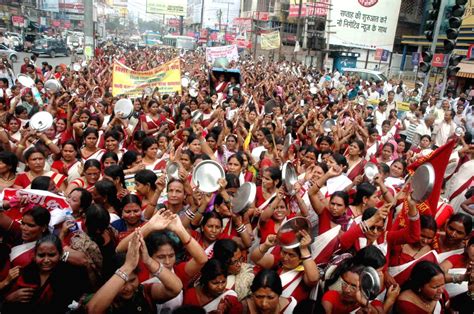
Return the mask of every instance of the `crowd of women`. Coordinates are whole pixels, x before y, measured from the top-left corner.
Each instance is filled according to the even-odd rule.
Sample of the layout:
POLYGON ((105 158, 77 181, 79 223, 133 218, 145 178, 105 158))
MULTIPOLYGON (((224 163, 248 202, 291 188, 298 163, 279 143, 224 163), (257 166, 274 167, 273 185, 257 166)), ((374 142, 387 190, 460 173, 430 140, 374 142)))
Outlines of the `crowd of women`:
POLYGON ((472 313, 474 301, 474 242, 472 234, 472 185, 474 149, 468 121, 470 102, 465 97, 440 99, 429 95, 410 100, 410 111, 398 111, 394 97, 407 87, 401 82, 366 82, 355 76, 323 72, 294 63, 268 61, 262 58, 241 60, 228 66, 240 68, 241 82, 210 74, 203 53, 151 48, 126 50, 104 45, 96 50, 96 56, 80 69, 63 65, 26 72, 36 83, 44 104, 40 105, 27 87, 5 83, 0 104, 0 187, 5 195, 0 205, 0 288, 2 313, 347 313, 472 313), (114 115, 114 105, 121 98, 111 94, 112 66, 115 59, 136 70, 149 70, 175 57, 181 58, 181 70, 199 86, 196 96, 186 87, 181 94, 161 94, 159 88, 133 99, 134 112, 128 120, 114 115), (452 139, 458 141, 450 159, 438 211, 449 214, 437 215, 421 212, 411 196, 406 166, 452 139), (218 192, 202 193, 192 177, 193 169, 204 160, 216 160, 225 170, 225 178, 220 179, 218 192), (298 242, 292 249, 282 244, 276 235, 280 227, 293 217, 306 217, 312 227, 297 233, 298 242), (232 211, 232 196, 244 182, 256 183, 256 198, 247 210, 237 214, 232 211), (66 200, 68 207, 60 217, 32 200, 38 189, 66 200), (360 277, 366 267, 374 267, 382 284, 375 299, 362 292, 360 277), (54 124, 42 133, 29 128, 29 118, 38 111, 47 111, 54 116, 54 124), (281 166, 291 161, 299 177, 290 194, 283 181, 281 166), (52 77, 61 83, 60 91, 52 93, 44 88, 45 79, 52 77), (376 165, 379 173, 372 178, 363 173, 367 161, 376 165), (173 177, 163 173, 172 161, 179 166, 173 177), (17 197, 5 197, 13 189, 30 191, 17 197), (314 243, 329 242, 318 255, 314 243), (337 122, 327 125, 327 118, 337 122), (291 135, 290 145, 283 145, 291 135))

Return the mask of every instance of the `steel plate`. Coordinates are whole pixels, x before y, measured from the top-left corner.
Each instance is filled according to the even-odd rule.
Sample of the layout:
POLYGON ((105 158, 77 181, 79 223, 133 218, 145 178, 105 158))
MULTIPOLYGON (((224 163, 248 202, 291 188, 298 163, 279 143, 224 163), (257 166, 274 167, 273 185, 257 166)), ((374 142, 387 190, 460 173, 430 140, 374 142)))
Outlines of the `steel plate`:
POLYGON ((251 182, 246 182, 240 187, 234 195, 232 201, 232 211, 237 214, 247 210, 250 205, 254 202, 256 195, 256 185, 251 182))
POLYGON ((212 160, 204 160, 199 163, 193 170, 192 179, 193 184, 198 187, 201 192, 210 193, 217 191, 219 188, 218 180, 221 178, 225 178, 225 174, 224 170, 220 164, 212 160))

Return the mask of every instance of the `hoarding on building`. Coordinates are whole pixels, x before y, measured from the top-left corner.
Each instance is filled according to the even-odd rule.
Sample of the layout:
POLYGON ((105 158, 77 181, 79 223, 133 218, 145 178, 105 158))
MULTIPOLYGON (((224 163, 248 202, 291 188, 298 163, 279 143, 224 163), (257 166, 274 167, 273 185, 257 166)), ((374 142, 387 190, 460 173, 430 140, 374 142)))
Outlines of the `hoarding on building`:
POLYGON ((343 1, 331 1, 332 7, 329 13, 331 22, 329 42, 332 45, 338 45, 356 48, 371 49, 381 48, 389 51, 393 51, 393 46, 396 28, 397 26, 401 0, 345 0, 343 1))
POLYGON ((181 16, 186 16, 187 8, 187 0, 175 0, 171 1, 167 0, 147 0, 146 5, 146 12, 152 14, 170 15, 181 16))

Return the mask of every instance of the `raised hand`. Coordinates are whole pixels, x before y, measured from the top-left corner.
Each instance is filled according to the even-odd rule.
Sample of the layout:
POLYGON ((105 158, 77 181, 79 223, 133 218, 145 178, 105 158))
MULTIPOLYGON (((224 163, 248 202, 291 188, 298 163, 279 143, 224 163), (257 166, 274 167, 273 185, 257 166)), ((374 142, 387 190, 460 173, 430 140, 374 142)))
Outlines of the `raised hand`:
POLYGON ((174 219, 175 214, 174 214, 169 210, 162 209, 152 216, 148 223, 152 225, 154 230, 157 231, 166 229, 172 219, 174 219))

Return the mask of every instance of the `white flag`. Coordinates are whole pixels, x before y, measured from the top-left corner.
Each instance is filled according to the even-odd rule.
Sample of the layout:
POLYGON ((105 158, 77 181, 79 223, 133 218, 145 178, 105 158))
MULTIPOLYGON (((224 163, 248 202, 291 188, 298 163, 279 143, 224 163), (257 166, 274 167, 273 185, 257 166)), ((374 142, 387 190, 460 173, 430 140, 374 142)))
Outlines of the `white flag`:
POLYGON ((295 47, 294 50, 295 53, 300 51, 300 46, 299 41, 296 41, 295 47))

